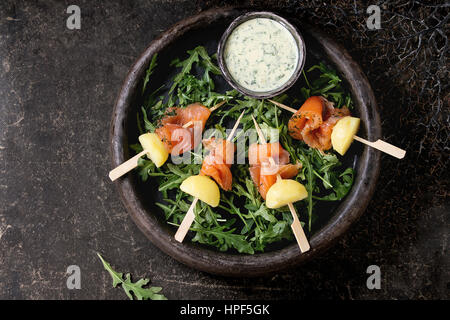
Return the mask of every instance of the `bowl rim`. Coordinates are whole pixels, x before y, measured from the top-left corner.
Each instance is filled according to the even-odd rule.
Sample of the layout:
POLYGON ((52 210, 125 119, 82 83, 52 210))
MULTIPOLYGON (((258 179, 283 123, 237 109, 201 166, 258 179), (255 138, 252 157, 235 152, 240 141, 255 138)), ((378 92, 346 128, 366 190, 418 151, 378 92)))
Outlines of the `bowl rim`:
MULTIPOLYGON (((169 229, 168 224, 161 224, 155 214, 150 214, 136 195, 132 175, 127 175, 115 181, 121 200, 134 222, 151 242, 164 252, 180 262, 195 269, 214 274, 235 277, 251 277, 271 274, 303 263, 323 252, 336 242, 362 214, 365 210, 375 189, 380 167, 380 151, 365 146, 358 162, 354 186, 340 205, 335 209, 335 213, 328 223, 315 233, 310 240, 311 250, 301 255, 295 242, 281 250, 250 255, 220 252, 203 248, 190 242, 179 243, 173 239, 174 230, 169 229)), ((206 24, 224 19, 231 19, 242 13, 244 9, 228 8, 218 8, 208 10, 182 20, 155 38, 132 66, 122 85, 113 110, 110 128, 110 149, 112 169, 129 158, 126 122, 130 113, 134 117, 137 110, 133 104, 133 94, 137 88, 153 55, 175 41, 188 32, 202 27, 206 24)), ((381 137, 381 126, 374 94, 366 77, 358 65, 342 46, 314 27, 302 25, 303 29, 313 36, 322 47, 329 60, 334 64, 337 70, 347 81, 356 105, 361 111, 361 118, 366 138, 373 141, 381 137)))
POLYGON ((293 86, 300 76, 305 64, 306 58, 306 45, 302 36, 298 29, 286 19, 279 15, 268 11, 251 11, 243 14, 234 19, 220 38, 217 50, 217 56, 219 67, 225 80, 235 89, 242 94, 255 98, 260 99, 270 98, 281 94, 293 86), (276 21, 286 28, 293 37, 299 51, 296 68, 290 78, 281 86, 272 90, 259 92, 248 89, 241 85, 231 76, 224 58, 224 53, 227 41, 229 37, 236 28, 243 23, 256 18, 267 18, 276 21))

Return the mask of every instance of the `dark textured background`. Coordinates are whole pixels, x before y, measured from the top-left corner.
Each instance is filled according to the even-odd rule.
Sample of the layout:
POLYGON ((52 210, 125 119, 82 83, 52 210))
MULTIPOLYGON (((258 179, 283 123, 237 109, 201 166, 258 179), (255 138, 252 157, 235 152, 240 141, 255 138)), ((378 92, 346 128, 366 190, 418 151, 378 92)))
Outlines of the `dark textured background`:
POLYGON ((267 278, 249 279, 226 279, 191 270, 162 253, 143 236, 128 216, 107 176, 109 170, 108 135, 110 114, 117 94, 128 69, 153 38, 179 20, 205 9, 233 3, 229 1, 192 1, 172 0, 150 1, 19 1, 7 0, 0 3, 0 299, 126 299, 122 289, 113 289, 111 280, 94 253, 100 251, 117 270, 132 273, 134 277, 150 277, 154 285, 162 286, 168 299, 295 299, 304 298, 369 299, 448 299, 450 290, 449 231, 449 162, 448 17, 449 10, 444 1, 429 5, 413 1, 392 1, 381 4, 382 30, 369 31, 365 25, 367 3, 352 1, 266 1, 233 1, 240 4, 275 10, 307 20, 330 33, 347 48, 366 73, 378 99, 385 139, 407 149, 407 156, 402 162, 384 155, 378 188, 365 214, 343 239, 323 256, 299 268, 267 278), (366 267, 372 264, 380 265, 382 274, 382 289, 370 291, 366 287, 366 267), (66 267, 72 264, 80 265, 82 273, 82 290, 66 289, 66 267), (66 9, 71 3, 81 6, 82 22, 81 30, 66 29, 66 9))

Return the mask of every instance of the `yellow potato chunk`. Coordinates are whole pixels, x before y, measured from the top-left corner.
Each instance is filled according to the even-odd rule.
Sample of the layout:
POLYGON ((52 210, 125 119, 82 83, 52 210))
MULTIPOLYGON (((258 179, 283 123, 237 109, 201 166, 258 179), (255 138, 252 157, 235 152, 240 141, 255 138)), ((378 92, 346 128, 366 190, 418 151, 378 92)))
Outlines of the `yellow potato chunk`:
POLYGON ((331 140, 333 148, 340 154, 344 155, 350 146, 353 141, 353 138, 359 129, 360 119, 358 118, 348 116, 339 120, 334 127, 331 136, 331 140))
POLYGON ((266 198, 266 206, 273 209, 282 207, 286 205, 303 199, 307 197, 308 195, 306 188, 300 183, 294 180, 290 179, 285 179, 283 180, 279 180, 274 184, 270 188, 267 193, 266 198))
POLYGON ((161 167, 165 163, 168 158, 169 154, 166 148, 161 140, 157 134, 153 133, 146 133, 139 136, 139 141, 143 148, 143 149, 148 151, 147 156, 157 167, 161 167))
POLYGON ((195 175, 197 176, 191 176, 183 181, 180 187, 181 190, 193 196, 198 198, 212 207, 217 207, 220 201, 220 193, 219 188, 213 180, 206 176, 195 175))

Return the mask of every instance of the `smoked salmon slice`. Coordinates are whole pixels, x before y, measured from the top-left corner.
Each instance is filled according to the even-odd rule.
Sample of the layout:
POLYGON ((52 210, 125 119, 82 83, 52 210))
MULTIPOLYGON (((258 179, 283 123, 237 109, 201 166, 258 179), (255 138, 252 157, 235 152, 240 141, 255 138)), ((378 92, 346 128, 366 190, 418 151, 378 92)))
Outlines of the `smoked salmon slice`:
POLYGON ((270 188, 277 180, 278 173, 284 179, 288 179, 296 176, 299 170, 302 166, 300 163, 296 164, 289 164, 289 153, 278 143, 260 144, 252 144, 249 148, 250 175, 252 179, 263 199, 265 199, 267 193, 270 188), (273 158, 272 162, 269 158, 273 158))
POLYGON ((156 129, 155 132, 159 137, 167 149, 170 154, 175 155, 179 155, 185 152, 193 149, 194 145, 194 136, 192 132, 188 129, 176 124, 170 124, 170 123, 156 129))
POLYGON ((261 163, 268 162, 269 158, 273 158, 275 162, 281 164, 285 164, 289 163, 289 153, 285 150, 283 148, 279 142, 274 143, 260 144, 254 143, 249 146, 248 154, 249 160, 250 165, 260 165, 261 163))
POLYGON ((311 147, 321 150, 329 150, 331 147, 331 135, 333 128, 337 121, 343 117, 350 115, 350 110, 346 107, 338 109, 333 107, 333 104, 324 98, 319 96, 313 96, 308 98, 298 111, 292 116, 288 123, 289 134, 295 139, 302 140, 311 147))
POLYGON ((210 150, 210 153, 205 157, 200 171, 200 175, 206 175, 212 177, 219 185, 223 190, 230 191, 232 187, 232 176, 230 168, 234 158, 235 146, 232 142, 222 139, 215 139, 213 138, 204 140, 203 143, 206 148, 210 150))
POLYGON ((168 108, 166 111, 166 115, 160 120, 160 126, 154 131, 160 138, 168 150, 173 155, 179 155, 187 151, 194 149, 196 140, 201 141, 201 137, 195 137, 195 133, 201 133, 204 129, 206 123, 211 113, 210 109, 199 103, 194 103, 185 108, 175 107, 168 108), (192 125, 187 128, 183 128, 182 126, 192 121, 192 125))
POLYGON ((211 113, 210 109, 206 107, 200 103, 189 104, 186 108, 175 107, 171 107, 166 110, 166 116, 159 121, 164 125, 169 124, 174 124, 182 126, 190 121, 194 122, 197 121, 201 123, 202 132, 208 119, 211 113))
POLYGON ((289 179, 295 177, 298 173, 302 166, 299 162, 298 164, 292 164, 278 165, 274 168, 267 169, 265 170, 263 166, 256 165, 249 168, 250 173, 251 177, 263 199, 265 199, 267 193, 269 189, 277 180, 277 173, 284 179, 289 179), (270 172, 265 175, 265 171, 270 172))

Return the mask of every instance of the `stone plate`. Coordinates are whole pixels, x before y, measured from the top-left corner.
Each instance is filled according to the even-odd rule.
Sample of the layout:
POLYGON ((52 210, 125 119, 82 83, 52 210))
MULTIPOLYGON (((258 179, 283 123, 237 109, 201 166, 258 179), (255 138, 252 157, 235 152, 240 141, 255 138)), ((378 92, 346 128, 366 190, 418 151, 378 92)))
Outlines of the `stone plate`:
MULTIPOLYGON (((311 250, 302 255, 294 241, 270 248, 267 252, 250 255, 229 252, 221 252, 203 245, 190 242, 188 237, 183 244, 175 241, 173 237, 176 230, 164 221, 163 213, 155 204, 157 187, 149 183, 142 183, 135 172, 129 173, 115 182, 124 205, 137 225, 153 244, 177 260, 193 268, 210 273, 234 277, 257 276, 272 273, 297 265, 318 256, 338 240, 361 215, 365 210, 374 191, 379 171, 380 159, 380 152, 355 142, 343 159, 344 164, 353 166, 356 172, 354 186, 344 200, 339 203, 327 203, 317 207, 319 220, 316 224, 316 230, 310 237, 311 250)), ((141 105, 141 91, 143 78, 152 56, 158 52, 158 66, 151 78, 151 87, 156 88, 171 79, 174 73, 167 68, 174 57, 183 57, 187 51, 198 45, 204 45, 210 53, 216 52, 218 41, 232 20, 247 11, 241 9, 227 8, 209 10, 181 21, 155 39, 133 65, 124 82, 113 110, 110 131, 110 146, 113 168, 130 158, 129 144, 137 141, 136 115, 141 105)), ((323 60, 338 71, 353 99, 356 108, 351 112, 361 118, 360 136, 372 141, 381 137, 381 127, 375 98, 367 79, 358 65, 350 56, 345 49, 317 29, 287 17, 297 27, 304 37, 307 51, 305 70, 311 65, 323 60)), ((298 87, 294 86, 288 91, 289 96, 300 97, 298 87)), ((216 89, 230 89, 224 80, 216 89)))

